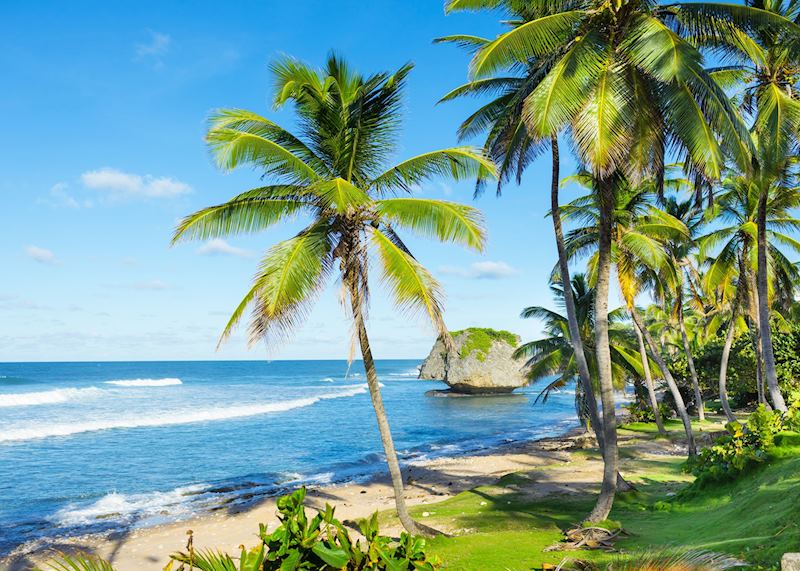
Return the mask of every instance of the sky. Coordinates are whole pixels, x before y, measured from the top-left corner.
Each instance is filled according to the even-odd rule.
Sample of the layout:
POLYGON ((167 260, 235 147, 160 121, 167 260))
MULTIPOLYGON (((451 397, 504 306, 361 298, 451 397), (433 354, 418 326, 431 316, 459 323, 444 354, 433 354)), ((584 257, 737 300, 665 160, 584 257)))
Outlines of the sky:
MULTIPOLYGON (((0 8, 0 68, 4 142, 0 160, 0 361, 185 360, 224 359, 340 359, 349 356, 350 329, 333 284, 320 298, 306 323, 282 346, 249 346, 242 330, 216 351, 217 339, 229 315, 246 292, 261 252, 277 241, 292 236, 302 221, 279 226, 256 235, 169 247, 171 233, 180 217, 260 184, 259 173, 246 169, 226 174, 215 168, 203 141, 207 116, 218 107, 247 108, 291 128, 292 109, 272 110, 268 62, 284 53, 319 66, 333 49, 363 74, 393 70, 410 61, 416 65, 408 81, 405 116, 397 159, 457 144, 456 127, 479 105, 475 99, 436 105, 443 95, 466 80, 468 55, 452 45, 433 45, 433 38, 458 32, 493 37, 502 30, 498 14, 444 14, 442 0, 360 0, 280 2, 265 0, 232 2, 4 2, 0 8)), ((553 305, 547 279, 556 259, 551 223, 545 216, 549 206, 550 162, 546 155, 530 167, 520 187, 509 185, 499 199, 491 191, 473 202, 471 184, 437 180, 420 188, 420 196, 473 203, 485 214, 489 244, 483 255, 413 237, 407 241, 422 263, 442 282, 447 296, 445 321, 452 330, 475 326, 508 329, 530 340, 540 334, 540 322, 519 319, 520 310, 529 305, 553 305)), ((436 335, 427 323, 396 312, 381 285, 375 285, 368 327, 376 358, 424 358, 436 335)), ((566 189, 562 201, 578 196, 576 189, 566 189)), ((561 173, 566 174, 575 166, 567 157, 561 173)))

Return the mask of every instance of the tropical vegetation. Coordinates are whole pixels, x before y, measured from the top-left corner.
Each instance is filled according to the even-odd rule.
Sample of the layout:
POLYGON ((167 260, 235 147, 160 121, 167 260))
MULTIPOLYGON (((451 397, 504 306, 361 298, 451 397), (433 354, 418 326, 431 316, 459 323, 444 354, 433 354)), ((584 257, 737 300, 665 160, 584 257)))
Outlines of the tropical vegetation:
MULTIPOLYGON (((562 564, 562 569, 611 564, 613 569, 721 569, 739 563, 704 551, 708 546, 732 551, 731 542, 757 551, 752 560, 774 566, 776 553, 798 538, 797 524, 789 521, 796 493, 800 438, 800 319, 798 254, 800 118, 800 3, 782 0, 745 0, 743 4, 692 2, 661 4, 651 0, 446 0, 445 11, 495 11, 507 27, 494 39, 464 34, 439 37, 470 52, 467 82, 442 96, 442 103, 469 96, 482 100, 457 130, 462 143, 479 143, 436 150, 396 162, 403 96, 411 64, 390 73, 359 75, 341 57, 331 55, 321 70, 286 56, 272 63, 276 108, 292 105, 297 127, 293 132, 251 111, 224 108, 211 115, 206 141, 220 169, 255 168, 264 184, 185 217, 174 230, 173 243, 258 232, 301 215, 306 227, 265 251, 252 284, 221 332, 223 343, 250 310, 249 338, 271 348, 289 337, 333 280, 353 329, 351 354, 359 349, 392 483, 397 517, 406 532, 397 541, 378 535, 376 516, 360 525, 365 544, 353 540, 329 507, 310 520, 305 514, 303 490, 279 501, 282 526, 270 535, 261 529, 261 545, 238 556, 189 550, 173 555, 174 564, 207 570, 308 569, 436 569, 441 555, 445 566, 471 563, 473 569, 555 564, 545 547, 563 538, 623 527, 608 520, 612 514, 640 537, 620 540, 634 546, 686 543, 691 552, 631 554, 616 562, 602 554, 562 564), (374 275, 388 288, 399 311, 419 313, 449 347, 442 287, 401 238, 402 230, 482 252, 487 241, 480 212, 473 206, 412 195, 421 185, 440 176, 474 182, 476 198, 492 184, 499 197, 512 181, 527 187, 526 170, 547 152, 552 172, 546 189, 550 198, 550 217, 558 258, 550 283, 558 307, 530 306, 520 316, 544 323, 541 338, 520 343, 515 353, 532 382, 545 381, 539 400, 574 384, 578 416, 595 437, 602 474, 598 495, 557 502, 514 492, 515 480, 463 493, 439 505, 439 522, 478 533, 422 540, 436 531, 417 522, 406 503, 403 477, 382 397, 366 323, 374 275), (636 461, 637 445, 667 437, 678 444, 689 459, 636 461), (636 387, 632 423, 618 427, 618 394, 629 385, 636 387), (761 537, 741 515, 757 508, 754 498, 775 503, 756 523, 780 532, 761 537), (569 149, 578 167, 562 176, 562 149, 569 149), (492 502, 490 515, 475 506, 476 496, 492 502), (721 517, 734 519, 735 536, 719 524, 721 517), (626 479, 634 479, 640 491, 625 495, 626 479), (618 291, 623 307, 610 308, 611 295, 618 291), (562 201, 564 187, 584 194, 562 201), (653 540, 664 529, 673 534, 669 542, 653 540), (752 494, 738 505, 732 494, 752 494), (511 547, 498 555, 496 543, 511 547)), ((480 353, 496 339, 517 345, 514 334, 472 327, 463 351, 480 353)), ((85 564, 64 559, 54 569, 109 569, 90 557, 85 564)))

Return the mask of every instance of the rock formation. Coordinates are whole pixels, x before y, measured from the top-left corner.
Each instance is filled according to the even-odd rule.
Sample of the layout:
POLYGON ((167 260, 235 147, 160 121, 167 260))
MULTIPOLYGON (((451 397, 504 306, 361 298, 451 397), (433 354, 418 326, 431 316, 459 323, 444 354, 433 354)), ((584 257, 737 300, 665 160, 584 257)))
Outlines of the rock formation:
POLYGON ((520 337, 510 332, 483 328, 471 328, 451 333, 455 347, 448 356, 442 339, 438 339, 420 368, 419 378, 442 380, 449 385, 451 392, 465 394, 497 394, 508 393, 517 388, 527 385, 528 381, 520 361, 515 360, 512 356, 514 350, 520 343, 520 337))

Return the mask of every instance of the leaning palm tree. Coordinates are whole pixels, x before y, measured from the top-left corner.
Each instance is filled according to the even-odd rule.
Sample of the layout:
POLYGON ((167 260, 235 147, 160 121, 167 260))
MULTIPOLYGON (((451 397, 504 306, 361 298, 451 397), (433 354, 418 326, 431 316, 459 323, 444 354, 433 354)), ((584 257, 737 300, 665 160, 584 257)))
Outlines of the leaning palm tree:
POLYGON ((298 234, 271 247, 262 260, 250 290, 233 313, 222 334, 221 342, 229 336, 249 307, 252 311, 249 333, 251 342, 281 340, 297 327, 322 289, 336 275, 341 285, 341 299, 353 323, 354 343, 360 347, 369 389, 393 485, 398 517, 408 531, 418 533, 422 530, 409 516, 404 499, 402 476, 383 402, 366 326, 371 252, 379 264, 382 281, 389 287, 400 310, 422 311, 445 340, 449 340, 442 316, 442 292, 439 284, 411 253, 396 231, 403 228, 446 242, 456 243, 481 251, 485 240, 480 213, 472 207, 450 202, 396 195, 406 193, 430 178, 442 175, 458 179, 494 176, 494 164, 478 150, 463 146, 429 152, 388 167, 387 163, 396 146, 404 84, 412 65, 406 65, 393 74, 382 73, 364 77, 352 71, 344 61, 333 55, 321 71, 287 57, 270 66, 275 83, 275 107, 293 103, 299 119, 297 135, 252 112, 234 109, 215 112, 206 139, 219 166, 227 171, 243 165, 254 167, 276 182, 244 192, 222 204, 186 216, 178 225, 172 242, 259 231, 301 213, 309 216, 312 222, 298 234))
MULTIPOLYGON (((569 135, 579 160, 592 172, 601 208, 598 259, 596 342, 599 365, 605 448, 603 482, 597 504, 587 519, 591 522, 606 519, 613 505, 617 462, 616 426, 607 319, 614 179, 622 175, 635 181, 652 174, 660 182, 667 149, 681 153, 698 178, 717 179, 727 150, 743 168, 748 163, 753 147, 744 125, 722 89, 703 68, 703 57, 695 43, 699 26, 730 36, 766 20, 756 11, 734 6, 690 2, 662 7, 649 0, 623 0, 615 3, 602 0, 560 0, 553 2, 531 2, 532 17, 512 20, 512 29, 479 46, 469 67, 473 81, 542 61, 542 77, 523 102, 522 117, 532 140, 550 140, 562 134, 569 135)), ((447 0, 447 11, 495 8, 514 9, 528 4, 519 0, 447 0)))
MULTIPOLYGON (((663 291, 663 282, 676 283, 675 267, 669 263, 668 242, 688 236, 689 231, 681 221, 652 205, 656 188, 653 181, 646 181, 638 186, 630 184, 625 178, 617 177, 614 187, 614 203, 611 215, 611 239, 610 258, 616 268, 620 291, 633 321, 635 331, 642 336, 674 399, 676 411, 683 422, 690 457, 696 453, 691 422, 677 385, 658 347, 645 327, 635 303, 636 296, 647 286, 663 291)), ((601 241, 599 226, 602 211, 597 194, 589 193, 562 207, 564 218, 578 225, 567 234, 566 245, 569 258, 588 256, 590 283, 597 283, 601 241)), ((565 179, 591 189, 594 178, 586 171, 565 179)), ((651 405, 655 411, 658 407, 652 382, 647 382, 651 405)), ((646 353, 640 350, 643 366, 647 363, 646 353)))
POLYGON ((702 296, 697 290, 698 273, 692 261, 692 255, 696 248, 695 238, 704 221, 702 209, 697 206, 696 201, 691 199, 680 199, 674 195, 665 198, 663 202, 664 211, 684 224, 688 230, 687 234, 672 236, 667 242, 668 263, 672 266, 670 273, 673 279, 668 281, 671 296, 674 301, 674 312, 689 370, 699 421, 705 421, 705 408, 692 353, 692 348, 686 326, 686 313, 687 297, 696 303, 702 303, 702 296), (688 288, 689 296, 685 295, 688 288))
MULTIPOLYGON (((521 311, 521 318, 533 318, 543 320, 544 338, 522 344, 514 353, 515 358, 527 360, 525 366, 529 380, 533 382, 555 376, 542 390, 536 400, 546 402, 550 394, 576 381, 575 397, 576 413, 584 426, 591 421, 590 406, 583 391, 567 317, 553 310, 540 306, 530 306, 521 311)), ((631 377, 642 377, 643 371, 635 357, 636 349, 625 322, 625 312, 619 308, 609 313, 612 366, 615 387, 620 390, 631 377)), ((589 284, 584 274, 578 273, 572 277, 571 287, 582 340, 582 346, 586 351, 592 383, 597 384, 598 375, 592 334, 594 329, 594 304, 595 290, 589 284)), ((558 306, 565 306, 565 291, 560 285, 552 285, 551 288, 558 306)))

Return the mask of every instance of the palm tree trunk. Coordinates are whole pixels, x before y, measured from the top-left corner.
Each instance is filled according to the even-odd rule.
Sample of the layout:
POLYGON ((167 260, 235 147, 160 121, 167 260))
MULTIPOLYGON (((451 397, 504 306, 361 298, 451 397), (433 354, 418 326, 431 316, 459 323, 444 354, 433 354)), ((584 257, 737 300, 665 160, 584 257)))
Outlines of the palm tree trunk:
POLYGON ((727 371, 730 352, 734 338, 736 319, 736 312, 734 307, 726 336, 721 357, 719 380, 719 394, 722 407, 725 414, 729 422, 735 422, 736 418, 733 414, 728 399, 726 382, 727 378, 727 371))
POLYGON ((762 188, 759 196, 757 216, 757 282, 760 334, 764 368, 764 378, 774 408, 782 412, 786 412, 787 407, 779 389, 772 341, 769 311, 767 249, 766 216, 768 193, 768 188, 762 188))
POLYGON ((381 395, 380 385, 376 371, 366 328, 357 306, 357 300, 352 300, 356 326, 369 390, 379 429, 381 440, 389 469, 394 492, 397 515, 402 525, 410 534, 432 536, 432 530, 418 524, 410 517, 405 501, 403 479, 388 420, 381 395))
POLYGON ((611 357, 609 341, 608 306, 611 256, 613 194, 612 181, 600 178, 596 181, 600 207, 598 261, 595 307, 595 340, 602 408, 602 428, 604 440, 604 466, 602 486, 596 505, 587 518, 587 522, 598 522, 608 518, 613 505, 617 484, 617 468, 618 458, 614 390, 612 380, 611 357))
POLYGON ((591 426, 596 435, 601 453, 604 449, 602 423, 599 416, 597 402, 585 354, 579 327, 571 284, 568 260, 564 239, 559 206, 559 199, 560 161, 558 140, 556 136, 551 136, 552 167, 551 188, 551 214, 556 242, 560 275, 563 288, 570 340, 573 350, 581 384, 589 414, 591 426))
MULTIPOLYGON (((679 326, 687 359, 688 367, 690 371, 697 410, 699 419, 701 422, 705 420, 704 409, 704 405, 697 375, 691 351, 689 339, 686 330, 683 310, 682 305, 678 307, 678 314, 679 326)), ((682 304, 682 298, 679 302, 682 304)))
MULTIPOLYGON (((758 309, 758 296, 756 280, 752 272, 746 271, 750 294, 748 304, 748 310, 750 318, 750 326, 753 331, 752 337, 755 355, 756 357, 755 370, 757 394, 757 400, 759 404, 766 404, 766 398, 764 393, 763 374, 763 362, 761 348, 760 327, 758 309)), ((742 259, 746 258, 747 254, 746 252, 742 254, 742 259)))
POLYGON ((650 333, 646 328, 637 310, 633 306, 631 313, 635 323, 643 334, 648 345, 651 351, 652 356, 659 368, 668 386, 673 397, 678 414, 683 423, 687 439, 688 454, 690 458, 696 456, 697 452, 690 420, 689 416, 686 410, 685 404, 672 375, 668 367, 660 354, 657 346, 650 333))
POLYGON ((649 364, 649 360, 646 349, 642 333, 637 324, 634 322, 634 328, 638 341, 640 356, 641 357, 645 380, 651 407, 653 411, 655 423, 657 427, 659 434, 667 435, 660 412, 658 401, 655 392, 654 384, 649 364))

